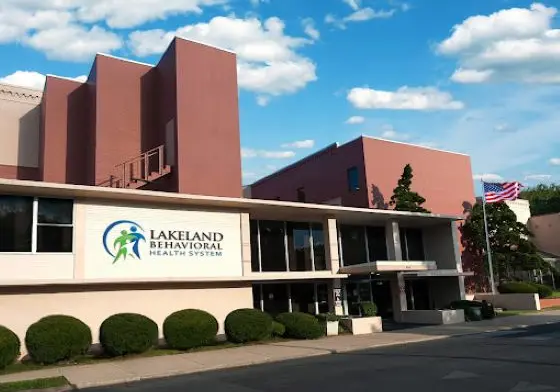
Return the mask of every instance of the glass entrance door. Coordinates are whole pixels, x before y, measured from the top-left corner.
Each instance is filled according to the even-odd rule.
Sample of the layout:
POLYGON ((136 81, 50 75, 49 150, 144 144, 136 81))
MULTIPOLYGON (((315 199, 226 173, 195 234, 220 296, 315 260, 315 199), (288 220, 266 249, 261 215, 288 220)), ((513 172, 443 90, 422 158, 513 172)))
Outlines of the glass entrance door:
POLYGON ((350 280, 345 283, 346 305, 347 306, 346 311, 349 315, 359 316, 360 314, 359 304, 362 302, 371 302, 375 303, 378 309, 378 315, 384 318, 388 317, 392 317, 392 300, 390 284, 389 280, 371 280, 350 280))

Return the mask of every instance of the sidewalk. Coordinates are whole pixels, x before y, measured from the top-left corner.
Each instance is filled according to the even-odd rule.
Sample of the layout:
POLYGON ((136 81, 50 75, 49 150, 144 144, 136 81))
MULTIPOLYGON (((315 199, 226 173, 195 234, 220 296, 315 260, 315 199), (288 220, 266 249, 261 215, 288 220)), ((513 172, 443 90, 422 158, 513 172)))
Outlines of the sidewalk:
POLYGON ((309 341, 292 341, 181 354, 175 355, 112 361, 94 364, 71 366, 4 375, 0 377, 0 383, 64 376, 73 385, 79 388, 117 384, 152 378, 158 378, 228 368, 316 356, 347 352, 386 346, 413 343, 440 339, 555 322, 560 322, 560 310, 542 313, 507 317, 473 323, 469 323, 445 326, 427 326, 360 336, 345 335, 309 341))

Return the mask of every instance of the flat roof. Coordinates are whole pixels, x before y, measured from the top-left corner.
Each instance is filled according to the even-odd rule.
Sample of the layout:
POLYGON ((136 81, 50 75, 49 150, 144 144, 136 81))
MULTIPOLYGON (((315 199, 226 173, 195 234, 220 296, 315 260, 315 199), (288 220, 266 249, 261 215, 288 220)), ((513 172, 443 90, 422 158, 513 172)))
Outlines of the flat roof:
POLYGON ((394 218, 414 224, 424 225, 465 219, 464 217, 450 215, 349 207, 318 204, 255 199, 196 195, 156 191, 76 185, 61 184, 36 181, 0 179, 0 194, 10 194, 34 196, 85 199, 103 201, 145 203, 153 203, 161 205, 189 206, 194 208, 225 209, 247 212, 272 218, 276 217, 285 219, 305 216, 306 220, 315 217, 319 219, 328 216, 346 221, 353 221, 357 223, 373 220, 378 221, 386 221, 394 218))

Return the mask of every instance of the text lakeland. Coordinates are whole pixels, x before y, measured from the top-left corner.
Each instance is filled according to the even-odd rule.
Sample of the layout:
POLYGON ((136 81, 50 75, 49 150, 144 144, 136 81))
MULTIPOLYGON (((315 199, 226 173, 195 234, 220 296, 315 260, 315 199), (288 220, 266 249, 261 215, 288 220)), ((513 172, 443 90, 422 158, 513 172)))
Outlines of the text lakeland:
POLYGON ((173 257, 181 256, 200 257, 218 257, 223 255, 223 250, 222 246, 224 237, 223 233, 211 231, 196 231, 174 230, 150 230, 149 247, 150 245, 150 255, 156 256, 173 257))

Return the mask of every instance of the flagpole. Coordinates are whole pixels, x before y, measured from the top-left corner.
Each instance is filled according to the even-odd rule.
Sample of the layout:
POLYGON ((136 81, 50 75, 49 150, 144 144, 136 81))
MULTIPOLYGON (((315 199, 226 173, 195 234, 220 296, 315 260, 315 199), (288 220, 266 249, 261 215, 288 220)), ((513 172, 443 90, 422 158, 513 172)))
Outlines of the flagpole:
POLYGON ((493 268, 492 255, 490 241, 488 230, 487 218, 486 209, 486 204, 484 186, 484 180, 481 179, 483 191, 482 196, 483 214, 485 234, 486 240, 486 244, 488 259, 489 273, 489 277, 491 286, 492 294, 495 295, 495 288, 494 273, 493 268))

